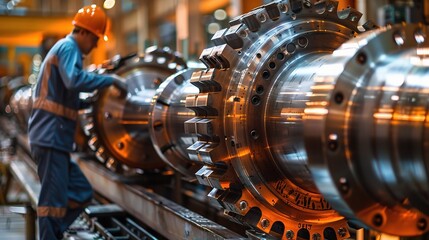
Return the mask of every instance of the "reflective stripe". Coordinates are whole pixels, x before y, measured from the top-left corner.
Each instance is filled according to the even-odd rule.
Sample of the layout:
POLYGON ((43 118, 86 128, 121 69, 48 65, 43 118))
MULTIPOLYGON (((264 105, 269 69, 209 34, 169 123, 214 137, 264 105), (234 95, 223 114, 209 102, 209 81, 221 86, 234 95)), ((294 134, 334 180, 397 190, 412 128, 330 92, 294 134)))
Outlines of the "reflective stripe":
POLYGON ((90 203, 90 201, 82 203, 76 201, 70 200, 68 200, 68 207, 71 209, 83 208, 87 207, 90 203))
POLYGON ((51 75, 51 69, 52 65, 58 66, 58 57, 54 55, 50 57, 46 61, 44 72, 41 83, 39 97, 34 98, 33 107, 35 109, 41 109, 63 117, 70 119, 74 121, 77 119, 78 114, 77 110, 72 109, 50 100, 46 99, 48 92, 49 87, 48 85, 49 79, 51 75))
POLYGON ((38 217, 52 217, 61 218, 65 216, 67 209, 65 208, 55 207, 51 207, 43 206, 41 207, 37 207, 37 213, 38 217))
POLYGON ((46 98, 48 94, 48 88, 49 88, 48 84, 51 74, 51 65, 59 66, 58 65, 58 59, 56 55, 52 55, 47 59, 45 65, 44 64, 45 69, 43 69, 43 73, 40 91, 40 95, 39 98, 46 98))
POLYGON ((77 110, 71 109, 47 99, 41 98, 35 98, 33 104, 33 109, 41 109, 60 116, 70 119, 74 121, 77 119, 78 114, 77 110))

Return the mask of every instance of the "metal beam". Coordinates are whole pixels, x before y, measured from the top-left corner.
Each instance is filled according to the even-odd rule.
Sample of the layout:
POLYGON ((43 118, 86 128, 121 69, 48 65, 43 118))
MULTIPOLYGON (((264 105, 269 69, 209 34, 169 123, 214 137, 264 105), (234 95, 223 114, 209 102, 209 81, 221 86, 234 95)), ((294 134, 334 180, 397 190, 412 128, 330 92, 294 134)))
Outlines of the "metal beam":
POLYGON ((132 186, 121 183, 115 175, 94 162, 77 158, 76 160, 95 190, 118 205, 138 219, 153 229, 169 239, 248 239, 226 228, 167 199, 140 186, 132 186))

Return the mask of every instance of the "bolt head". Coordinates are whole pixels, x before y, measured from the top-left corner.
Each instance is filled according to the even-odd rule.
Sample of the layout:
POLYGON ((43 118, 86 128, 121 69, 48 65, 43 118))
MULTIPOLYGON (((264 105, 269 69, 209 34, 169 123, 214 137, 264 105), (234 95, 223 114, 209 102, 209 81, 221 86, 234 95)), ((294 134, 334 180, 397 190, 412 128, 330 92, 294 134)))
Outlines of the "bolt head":
POLYGON ((286 233, 286 238, 289 240, 293 239, 294 237, 294 232, 292 230, 288 230, 286 233))

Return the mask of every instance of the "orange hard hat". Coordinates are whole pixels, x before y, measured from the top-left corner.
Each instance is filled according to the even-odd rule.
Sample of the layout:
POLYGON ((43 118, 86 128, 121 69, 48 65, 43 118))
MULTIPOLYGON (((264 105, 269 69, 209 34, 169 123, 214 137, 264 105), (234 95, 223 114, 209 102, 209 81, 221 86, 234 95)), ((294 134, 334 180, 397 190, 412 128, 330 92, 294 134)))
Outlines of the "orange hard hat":
POLYGON ((91 32, 100 38, 107 39, 105 35, 107 24, 107 17, 104 11, 99 7, 94 4, 81 8, 76 14, 72 23, 75 26, 81 27, 91 32))

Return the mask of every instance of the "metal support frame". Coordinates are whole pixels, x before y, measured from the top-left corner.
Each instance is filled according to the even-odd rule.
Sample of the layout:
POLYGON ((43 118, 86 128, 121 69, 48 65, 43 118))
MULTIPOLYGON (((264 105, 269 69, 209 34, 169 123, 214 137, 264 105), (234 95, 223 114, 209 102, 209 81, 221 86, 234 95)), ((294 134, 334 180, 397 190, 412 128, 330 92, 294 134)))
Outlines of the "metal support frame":
POLYGON ((138 186, 125 184, 121 182, 110 172, 106 169, 101 168, 96 162, 85 160, 81 158, 73 156, 96 191, 117 204, 145 224, 169 239, 246 239, 246 238, 226 228, 167 199, 150 191, 151 190, 138 186))

